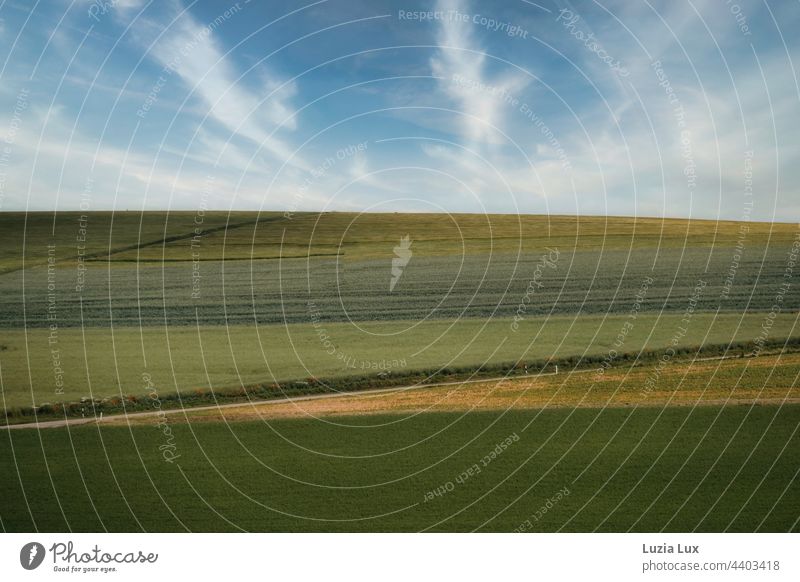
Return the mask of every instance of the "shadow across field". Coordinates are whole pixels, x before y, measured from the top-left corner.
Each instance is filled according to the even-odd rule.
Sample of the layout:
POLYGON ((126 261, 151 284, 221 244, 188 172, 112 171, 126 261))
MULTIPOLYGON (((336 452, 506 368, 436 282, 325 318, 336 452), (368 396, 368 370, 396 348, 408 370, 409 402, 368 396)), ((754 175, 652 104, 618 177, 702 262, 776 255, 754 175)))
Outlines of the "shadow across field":
POLYGON ((800 405, 720 408, 578 409, 460 414, 425 414, 397 422, 397 417, 341 417, 335 423, 312 420, 279 420, 265 423, 171 425, 171 461, 164 455, 165 434, 152 426, 10 431, 0 442, 0 514, 4 531, 316 531, 679 531, 797 531, 800 514, 800 485, 796 479, 800 458, 800 405), (545 513, 540 509, 565 489, 545 513))

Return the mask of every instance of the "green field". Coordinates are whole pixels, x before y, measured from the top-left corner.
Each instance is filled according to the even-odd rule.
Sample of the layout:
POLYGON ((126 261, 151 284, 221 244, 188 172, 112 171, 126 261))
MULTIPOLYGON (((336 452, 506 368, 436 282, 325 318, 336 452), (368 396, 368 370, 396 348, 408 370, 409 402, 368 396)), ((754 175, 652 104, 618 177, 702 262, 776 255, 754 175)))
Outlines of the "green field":
POLYGON ((694 316, 679 344, 686 346, 753 341, 767 321, 769 341, 799 336, 795 323, 800 305, 797 285, 783 295, 779 314, 768 316, 784 281, 788 253, 797 234, 796 225, 618 218, 491 215, 319 214, 183 213, 0 214, 3 247, 0 256, 0 380, 5 407, 29 406, 88 397, 104 398, 143 394, 142 373, 149 373, 161 393, 228 388, 258 383, 376 374, 384 368, 406 371, 567 356, 607 353, 634 306, 638 316, 623 351, 664 349, 690 306, 694 316), (389 291, 393 248, 406 233, 412 238, 413 255, 393 291, 389 291), (706 286, 693 298, 699 280, 706 286))
MULTIPOLYGON (((302 324, 259 326, 149 328, 137 329, 125 327, 112 331, 104 328, 64 329, 58 335, 59 363, 63 371, 63 393, 58 391, 48 330, 6 330, 2 340, 5 349, 1 354, 4 399, 6 407, 31 405, 33 395, 36 404, 140 395, 148 391, 141 376, 147 372, 161 395, 176 393, 191 394, 197 390, 224 390, 239 386, 295 379, 365 376, 374 378, 386 368, 394 373, 491 363, 531 361, 577 355, 594 356, 608 353, 625 321, 625 315, 604 316, 558 317, 521 321, 516 332, 511 329, 512 319, 463 319, 456 321, 431 320, 414 327, 414 322, 369 322, 358 328, 346 323, 329 323, 320 328, 302 324), (320 329, 330 337, 335 350, 318 335, 320 329)), ((714 345, 749 341, 759 333, 765 316, 703 313, 695 315, 681 344, 688 346, 714 345)), ((682 322, 680 313, 648 314, 639 316, 626 338, 623 351, 635 353, 644 349, 655 350, 666 348, 682 322)), ((798 335, 797 316, 791 313, 777 317, 771 329, 776 338, 798 335)))
POLYGON ((800 285, 795 284, 798 225, 597 217, 326 213, 182 213, 0 214, 0 389, 8 423, 21 423, 106 413, 103 423, 45 429, 19 428, 0 432, 0 528, 6 531, 630 531, 797 531, 800 514, 798 356, 800 285), (464 379, 477 372, 484 378, 514 372, 515 380, 424 387, 416 390, 275 403, 287 386, 295 395, 322 392, 329 382, 349 391, 421 381, 464 379), (217 398, 228 403, 273 398, 273 404, 125 418, 109 414, 214 403, 217 398), (394 247, 408 234, 413 254, 398 275, 393 270, 394 247), (520 371, 553 359, 561 363, 557 374, 539 378, 520 371), (590 373, 606 358, 611 366, 602 377, 590 373), (494 457, 491 451, 513 434, 515 438, 494 457))
POLYGON ((171 442, 178 457, 171 463, 164 460, 165 435, 153 426, 7 432, 1 441, 0 522, 5 531, 514 531, 529 519, 533 531, 799 531, 800 485, 796 478, 800 461, 800 406, 739 408, 593 409, 500 413, 422 415, 397 422, 397 417, 337 418, 338 425, 317 421, 279 421, 260 423, 173 425, 171 442), (569 492, 536 522, 536 512, 566 486, 569 492), (483 460, 510 435, 513 442, 492 459, 483 460), (481 470, 468 477, 456 479, 477 463, 481 470), (428 493, 441 487, 446 491, 441 496, 428 493))
MULTIPOLYGON (((61 327, 178 326, 291 323, 310 323, 308 301, 313 301, 323 321, 364 321, 512 317, 534 278, 541 283, 529 315, 626 312, 645 276, 653 279, 642 308, 649 311, 682 311, 698 279, 709 284, 699 300, 699 309, 737 313, 769 310, 783 278, 787 253, 798 230, 792 225, 744 224, 749 230, 742 235, 737 224, 674 220, 491 216, 458 215, 459 224, 435 215, 301 215, 289 220, 278 215, 236 214, 229 222, 247 225, 225 231, 226 214, 205 214, 203 228, 212 231, 192 242, 191 215, 155 213, 140 215, 88 215, 84 224, 76 214, 57 214, 56 235, 51 237, 53 216, 33 214, 24 223, 19 215, 0 215, 5 237, 12 239, 0 258, 6 272, 0 276, 0 328, 47 327, 54 321, 61 327), (413 255, 392 293, 389 289, 393 249, 403 235, 411 236, 413 255), (543 254, 558 257, 552 266, 536 270, 543 254), (77 263, 78 252, 101 255, 77 263), (735 277, 726 290, 725 281, 735 263, 735 277), (76 242, 77 233, 85 230, 87 242, 76 242), (52 264, 48 267, 47 245, 52 243, 52 264), (743 240, 743 250, 737 254, 735 243, 743 240), (24 254, 17 244, 25 240, 24 254)), ((800 309, 797 293, 787 296, 786 309, 800 309)))
MULTIPOLYGON (((203 259, 228 258, 236 259, 269 258, 315 254, 341 254, 348 259, 385 258, 387 245, 394 246, 402 234, 409 234, 414 243, 414 252, 421 256, 450 256, 461 253, 472 254, 532 252, 548 245, 563 249, 622 250, 648 248, 729 248, 739 239, 740 222, 673 219, 575 216, 439 214, 294 213, 290 219, 277 212, 116 212, 0 213, 0 272, 11 272, 21 267, 47 264, 47 244, 54 244, 62 261, 77 257, 81 243, 86 253, 124 262, 132 260, 191 260, 191 237, 197 229, 210 232, 203 237, 203 259), (215 230, 232 224, 231 229, 215 230), (85 241, 76 240, 83 233, 85 241)), ((795 236, 796 228, 792 224, 751 223, 748 239, 760 243, 771 241, 781 245, 795 236)))

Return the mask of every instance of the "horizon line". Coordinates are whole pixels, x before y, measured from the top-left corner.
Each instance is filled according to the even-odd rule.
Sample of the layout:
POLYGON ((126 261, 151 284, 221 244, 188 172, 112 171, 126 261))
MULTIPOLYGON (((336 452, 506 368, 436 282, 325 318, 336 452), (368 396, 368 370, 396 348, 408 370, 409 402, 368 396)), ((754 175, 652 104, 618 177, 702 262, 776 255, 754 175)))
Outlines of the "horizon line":
MULTIPOLYGON (((196 208, 156 209, 129 209, 97 208, 90 210, 78 209, 42 210, 8 209, 0 209, 0 214, 64 214, 68 213, 79 214, 114 213, 120 214, 127 213, 145 214, 162 213, 196 213, 201 211, 205 214, 223 214, 248 213, 261 214, 274 213, 294 215, 307 214, 319 215, 330 214, 354 214, 377 215, 396 214, 411 215, 496 216, 543 217, 639 219, 648 220, 670 220, 771 224, 800 224, 800 220, 787 220, 743 219, 695 217, 678 215, 668 216, 625 214, 534 213, 516 212, 440 212, 408 210, 404 211, 374 211, 366 212, 354 210, 298 210, 294 211, 286 209, 200 209, 196 208)), ((286 218, 291 220, 291 215, 286 218)))

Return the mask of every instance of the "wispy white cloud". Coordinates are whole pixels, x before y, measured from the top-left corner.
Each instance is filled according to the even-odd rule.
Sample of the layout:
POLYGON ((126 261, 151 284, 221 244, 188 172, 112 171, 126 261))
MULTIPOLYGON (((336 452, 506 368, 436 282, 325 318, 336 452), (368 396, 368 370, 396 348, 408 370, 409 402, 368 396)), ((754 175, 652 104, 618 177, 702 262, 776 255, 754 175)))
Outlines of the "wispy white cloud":
MULTIPOLYGON (((511 160, 503 151, 509 147, 509 121, 519 113, 511 103, 525 92, 533 77, 512 66, 489 66, 490 58, 474 34, 475 24, 460 18, 444 18, 438 21, 436 40, 438 48, 430 60, 431 74, 439 79, 438 84, 440 96, 444 105, 457 111, 456 115, 447 114, 452 120, 451 129, 461 144, 427 143, 422 146, 423 152, 453 176, 451 180, 444 180, 440 187, 455 188, 462 183, 464 191, 460 195, 473 196, 491 206, 491 200, 504 199, 503 206, 505 212, 521 205, 528 208, 539 203, 541 192, 532 168, 518 155, 511 160)), ((436 10, 446 14, 471 14, 470 6, 462 0, 438 0, 436 10)))
MULTIPOLYGON (((279 135, 297 128, 297 121, 291 102, 297 91, 295 83, 285 81, 270 71, 266 63, 253 73, 247 76, 237 69, 230 54, 225 51, 215 36, 215 29, 225 25, 223 21, 208 25, 200 23, 191 13, 176 4, 174 12, 175 19, 164 32, 163 21, 156 22, 147 18, 138 19, 133 25, 134 34, 143 48, 151 46, 148 55, 163 67, 167 74, 179 76, 188 87, 206 106, 208 116, 234 135, 246 138, 281 161, 289 159, 294 149, 279 135), (251 88, 252 78, 257 75, 259 79, 259 86, 251 88)), ((246 18, 246 6, 232 14, 229 18, 246 18)), ((295 156, 292 163, 304 167, 303 160, 295 156)))
MULTIPOLYGON (((441 92, 456 104, 459 110, 465 114, 457 120, 457 127, 461 128, 467 139, 474 144, 498 142, 496 127, 501 129, 508 112, 508 105, 504 101, 504 95, 517 95, 528 85, 530 78, 523 73, 517 71, 491 76, 487 73, 487 56, 474 35, 474 25, 457 18, 445 18, 440 20, 436 40, 439 48, 430 61, 432 75, 441 78, 439 85, 441 92)), ((446 14, 469 14, 469 7, 461 0, 438 0, 436 10, 446 14)))

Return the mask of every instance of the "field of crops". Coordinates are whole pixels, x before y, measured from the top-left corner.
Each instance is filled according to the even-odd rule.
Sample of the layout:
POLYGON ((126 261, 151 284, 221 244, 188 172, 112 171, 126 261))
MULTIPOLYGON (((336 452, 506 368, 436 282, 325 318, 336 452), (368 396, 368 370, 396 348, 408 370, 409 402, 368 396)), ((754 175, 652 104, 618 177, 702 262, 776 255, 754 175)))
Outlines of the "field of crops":
MULTIPOLYGON (((741 238, 740 223, 675 219, 517 215, 430 214, 294 213, 289 219, 280 213, 226 212, 118 212, 0 213, 0 273, 47 263, 49 245, 53 246, 61 262, 72 263, 83 252, 99 260, 111 258, 113 262, 177 260, 191 261, 193 249, 199 251, 203 260, 268 258, 328 254, 355 260, 386 257, 402 235, 409 234, 416 257, 537 252, 547 245, 567 251, 577 248, 588 250, 622 250, 648 248, 667 248, 732 247, 741 238), (192 247, 192 238, 199 230, 202 234, 199 246, 192 247)), ((775 223, 748 224, 747 243, 784 245, 796 235, 795 225, 775 223)))
MULTIPOLYGON (((698 310, 738 313, 769 310, 784 279, 788 245, 753 242, 740 255, 731 284, 725 284, 732 267, 734 250, 723 246, 690 248, 659 247, 607 250, 548 247, 521 254, 504 253, 439 256, 413 255, 390 292, 392 250, 397 241, 385 244, 383 258, 359 259, 325 256, 284 259, 190 260, 158 260, 83 262, 80 270, 67 260, 0 275, 0 328, 46 327, 55 321, 60 327, 169 325, 176 326, 294 323, 310 323, 312 309, 322 321, 374 321, 504 317, 513 317, 525 299, 527 315, 626 313, 644 283, 648 288, 640 309, 653 312, 682 312, 699 280, 706 284, 698 301, 698 310)), ((800 294, 793 292, 784 297, 784 310, 800 310, 800 294)))
POLYGON ((794 225, 718 223, 700 221, 491 215, 296 214, 289 218, 277 213, 159 213, 1 214, 3 244, 0 259, 0 378, 4 407, 143 394, 142 374, 147 373, 163 394, 299 379, 375 375, 386 370, 419 370, 608 352, 624 327, 626 339, 617 351, 665 348, 677 333, 679 346, 751 341, 764 332, 769 341, 798 336, 799 287, 784 288, 789 254, 798 231, 794 225), (408 234, 412 255, 399 273, 393 273, 394 247, 408 234), (679 323, 690 314, 691 324, 679 323))
POLYGON ((419 531, 797 531, 800 512, 797 384, 800 288, 792 283, 797 225, 720 223, 676 220, 553 217, 238 213, 4 214, 0 219, 0 386, 12 422, 108 412, 100 425, 3 431, 0 447, 0 528, 7 531, 419 531), (507 380, 241 407, 248 397, 273 398, 287 386, 309 395, 331 382, 347 390, 471 375, 479 371, 483 378, 514 372, 507 380), (235 406, 162 415, 156 409, 214 403, 219 396, 235 406), (566 364, 553 376, 528 375, 525 366, 539 366, 551 358, 566 364), (107 416, 128 409, 152 414, 130 420, 107 416), (399 263, 396 248, 407 234, 410 245, 399 263), (719 360, 729 350, 742 358, 719 360))
POLYGON ((0 441, 0 522, 5 531, 472 531, 799 531, 800 495, 797 473, 800 462, 800 406, 727 408, 605 409, 570 409, 530 412, 418 415, 397 423, 397 417, 339 418, 337 423, 289 420, 258 423, 172 425, 169 439, 153 426, 9 432, 0 441), (164 446, 171 446, 168 463, 164 446))
MULTIPOLYGON (((513 319, 464 319, 457 321, 362 323, 357 327, 343 322, 320 325, 214 326, 163 328, 95 328, 58 330, 57 343, 51 343, 49 329, 4 330, 1 355, 4 406, 24 406, 85 398, 103 399, 148 393, 143 377, 146 373, 161 395, 177 393, 192 395, 196 390, 229 389, 238 386, 308 378, 373 377, 386 373, 400 374, 415 370, 437 371, 448 367, 537 360, 570 356, 603 356, 612 350, 636 353, 643 349, 658 350, 666 348, 678 332, 682 346, 714 345, 750 341, 760 334, 765 315, 695 314, 683 334, 681 313, 643 313, 626 332, 624 344, 614 346, 628 318, 624 315, 538 318, 523 320, 512 329, 513 319)), ((772 321, 772 338, 797 335, 797 315, 785 314, 772 321)))

